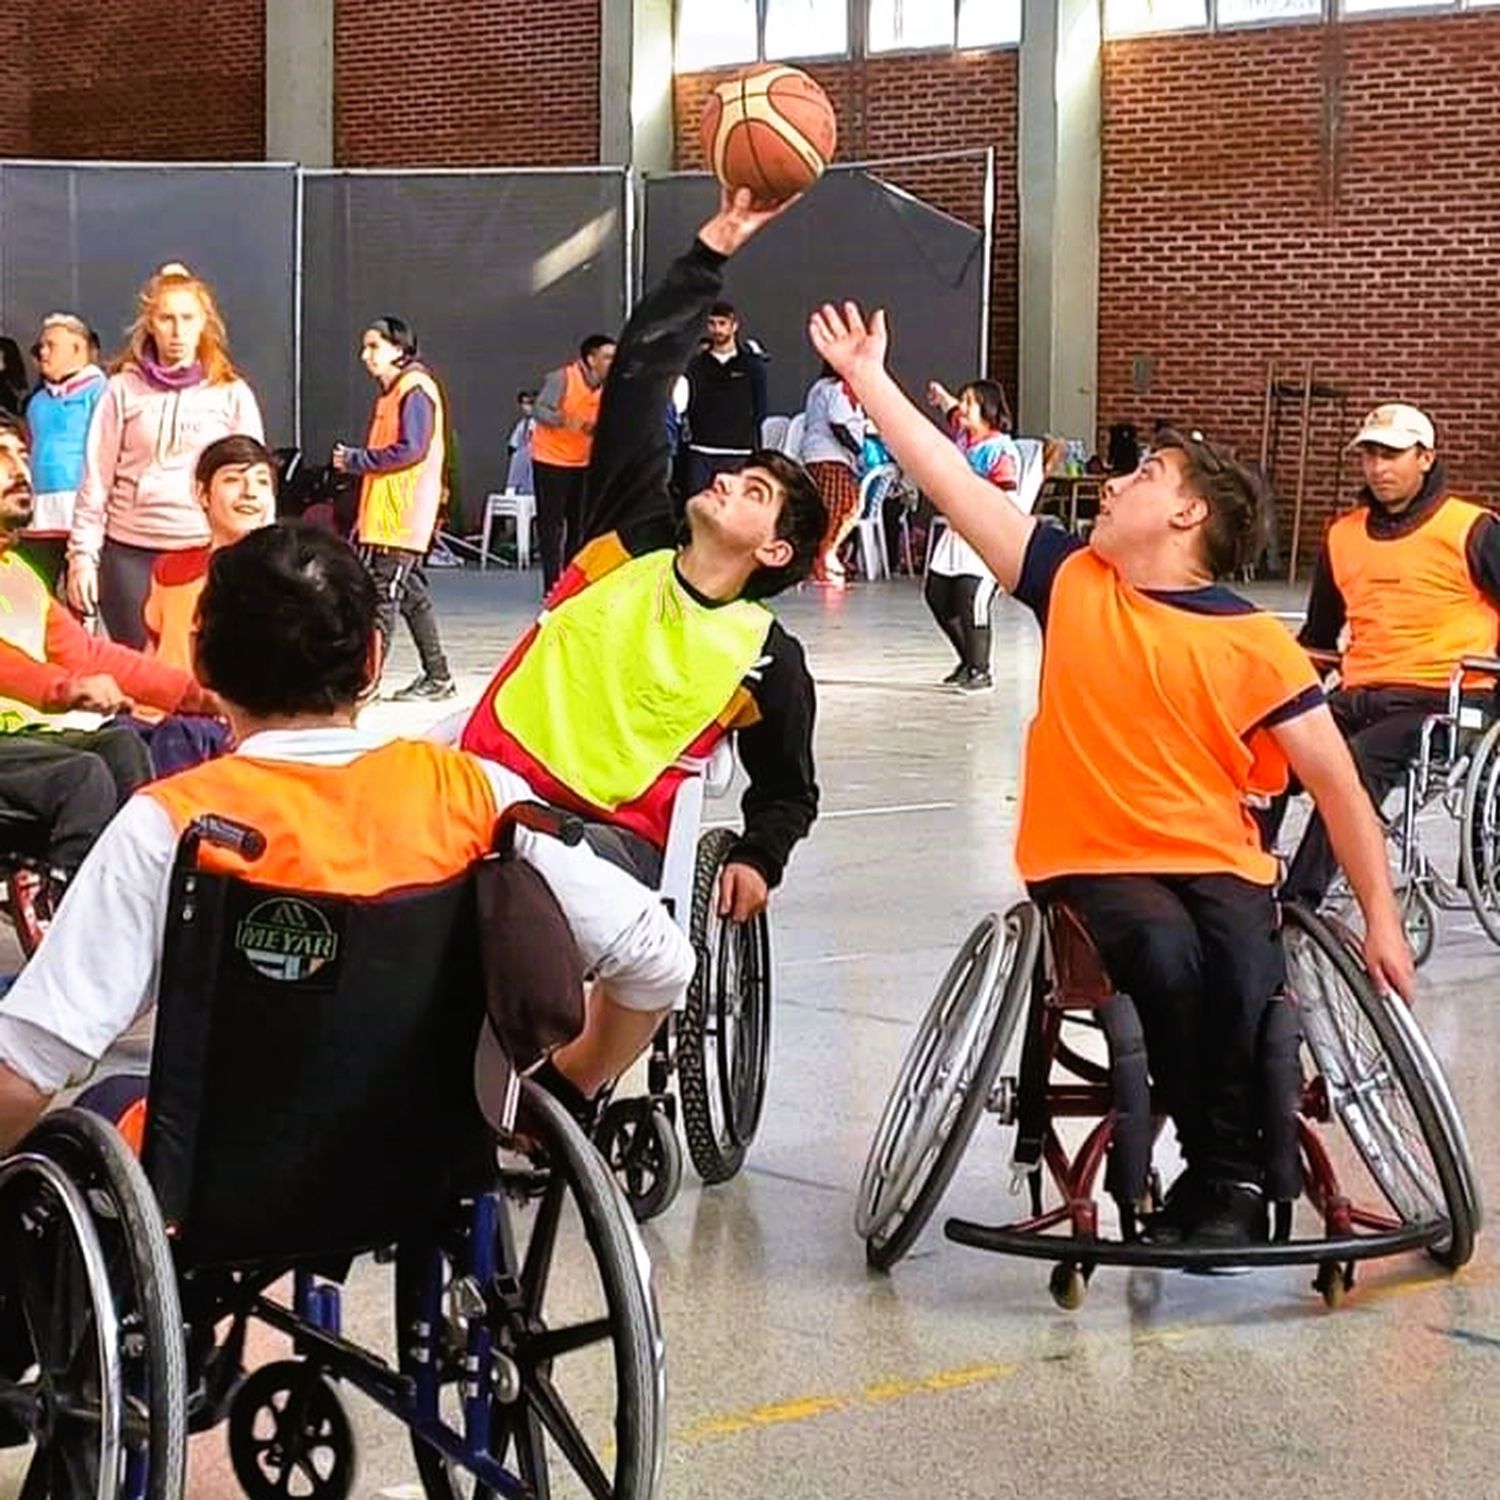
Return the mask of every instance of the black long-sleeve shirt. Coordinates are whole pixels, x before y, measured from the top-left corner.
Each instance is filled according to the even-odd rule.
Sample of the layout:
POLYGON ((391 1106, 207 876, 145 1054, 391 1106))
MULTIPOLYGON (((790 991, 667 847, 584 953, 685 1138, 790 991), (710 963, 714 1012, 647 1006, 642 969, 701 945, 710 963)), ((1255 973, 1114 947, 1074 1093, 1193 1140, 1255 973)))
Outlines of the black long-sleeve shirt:
MULTIPOLYGON (((1305 621, 1297 639, 1308 649, 1334 651, 1347 618, 1347 606, 1334 575, 1326 539, 1318 558, 1310 588, 1305 621)), ((1446 478, 1442 465, 1435 463, 1425 478, 1422 489, 1410 505, 1398 513, 1387 512, 1366 492, 1362 498, 1368 509, 1366 529, 1372 538, 1391 541, 1410 534, 1424 524, 1446 499, 1446 478)), ((1485 596, 1500 607, 1500 525, 1493 515, 1479 519, 1466 538, 1465 553, 1472 581, 1485 596)))
MULTIPOLYGON (((634 556, 676 545, 681 539, 673 517, 669 486, 671 455, 664 419, 672 389, 698 345, 710 306, 721 294, 724 257, 697 240, 637 306, 619 342, 601 402, 588 478, 582 544, 615 531, 623 548, 634 556)), ((773 886, 779 883, 793 846, 810 831, 820 806, 813 751, 816 696, 800 643, 773 619, 761 656, 743 683, 753 708, 735 724, 739 753, 750 781, 742 801, 745 830, 731 858, 754 866, 773 886)), ((677 580, 701 605, 714 605, 690 587, 679 571, 677 580)))

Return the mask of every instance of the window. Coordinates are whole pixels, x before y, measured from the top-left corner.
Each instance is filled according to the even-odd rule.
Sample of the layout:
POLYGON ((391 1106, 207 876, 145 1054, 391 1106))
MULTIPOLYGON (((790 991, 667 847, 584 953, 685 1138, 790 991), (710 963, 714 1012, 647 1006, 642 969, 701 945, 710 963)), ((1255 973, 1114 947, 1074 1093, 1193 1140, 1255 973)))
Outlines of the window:
POLYGON ((1207 27, 1208 21, 1207 0, 1105 0, 1104 29, 1106 37, 1119 37, 1166 31, 1207 27))
POLYGON ((957 44, 959 48, 975 48, 1017 45, 1021 42, 1021 0, 958 0, 957 44))
POLYGON ((871 53, 927 48, 954 47, 956 7, 939 0, 871 0, 868 18, 868 48, 871 53))
POLYGON ((1342 0, 1342 14, 1349 16, 1377 13, 1382 11, 1432 9, 1450 10, 1454 8, 1453 0, 1342 0))
POLYGON ((757 0, 681 0, 677 12, 675 68, 683 72, 757 60, 759 54, 757 0))
POLYGON ((1216 0, 1216 22, 1221 26, 1313 18, 1321 18, 1323 13, 1323 0, 1216 0))
POLYGON ((846 55, 849 49, 848 28, 848 8, 846 0, 766 0, 765 8, 763 56, 768 60, 792 58, 846 55))

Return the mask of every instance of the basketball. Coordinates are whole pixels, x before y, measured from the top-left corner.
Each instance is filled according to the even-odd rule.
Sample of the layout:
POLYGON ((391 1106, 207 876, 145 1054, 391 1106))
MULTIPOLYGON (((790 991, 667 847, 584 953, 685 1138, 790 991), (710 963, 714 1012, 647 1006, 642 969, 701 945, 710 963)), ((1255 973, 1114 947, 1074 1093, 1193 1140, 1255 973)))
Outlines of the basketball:
POLYGON ((837 124, 832 104, 823 89, 800 69, 782 65, 764 65, 749 69, 712 89, 705 102, 700 128, 704 154, 715 175, 728 189, 749 188, 758 206, 767 207, 803 192, 819 179, 836 150, 837 124))

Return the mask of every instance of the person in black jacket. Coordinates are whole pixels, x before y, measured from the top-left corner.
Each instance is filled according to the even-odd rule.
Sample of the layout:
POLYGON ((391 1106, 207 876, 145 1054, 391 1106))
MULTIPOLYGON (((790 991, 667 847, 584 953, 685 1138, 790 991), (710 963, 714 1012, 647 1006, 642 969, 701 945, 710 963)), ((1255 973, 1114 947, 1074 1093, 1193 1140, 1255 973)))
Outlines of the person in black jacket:
POLYGON ((688 495, 707 487, 716 473, 740 468, 760 445, 760 434, 768 406, 765 356, 757 345, 742 338, 739 315, 733 305, 720 298, 709 307, 705 346, 689 361, 686 372, 689 394, 686 418, 688 445, 685 485, 688 495))
POLYGON ((670 451, 663 413, 720 290, 725 259, 781 211, 756 211, 744 191, 724 197, 719 211, 636 310, 622 337, 604 390, 588 478, 582 544, 547 599, 544 614, 507 656, 463 732, 463 746, 523 774, 539 796, 617 829, 635 847, 631 863, 649 882, 658 871, 683 757, 702 757, 732 730, 750 782, 742 803, 746 826, 721 883, 721 911, 739 921, 761 912, 794 846, 809 830, 819 809, 812 744, 816 696, 800 645, 760 602, 807 577, 827 523, 823 502, 803 467, 779 453, 760 451, 689 498, 681 527, 673 522, 669 492, 670 451))

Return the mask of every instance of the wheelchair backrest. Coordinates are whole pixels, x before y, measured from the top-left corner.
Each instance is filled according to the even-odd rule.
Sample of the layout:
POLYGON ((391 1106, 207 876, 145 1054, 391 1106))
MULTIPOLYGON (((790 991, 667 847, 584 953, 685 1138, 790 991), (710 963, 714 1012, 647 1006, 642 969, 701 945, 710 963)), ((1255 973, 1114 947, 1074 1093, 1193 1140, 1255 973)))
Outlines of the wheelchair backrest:
POLYGON ((373 899, 354 900, 273 888, 201 869, 186 844, 174 871, 163 953, 143 1163, 181 1258, 189 1265, 239 1265, 372 1249, 429 1230, 474 1170, 487 1138, 472 1092, 474 1046, 485 1008, 474 875, 373 899))

